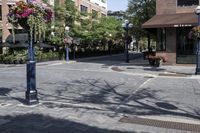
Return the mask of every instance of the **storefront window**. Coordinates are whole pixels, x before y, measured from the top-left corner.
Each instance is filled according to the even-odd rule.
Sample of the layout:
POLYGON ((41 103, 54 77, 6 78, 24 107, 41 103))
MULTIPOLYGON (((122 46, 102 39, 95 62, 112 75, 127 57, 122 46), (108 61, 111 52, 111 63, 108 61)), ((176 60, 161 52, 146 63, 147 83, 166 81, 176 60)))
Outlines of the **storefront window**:
POLYGON ((162 29, 158 29, 157 32, 157 43, 156 47, 157 51, 166 51, 166 29, 164 28, 160 28, 162 29))
POLYGON ((188 37, 189 31, 190 33, 191 28, 177 28, 177 40, 176 38, 177 42, 177 63, 182 64, 186 64, 184 63, 191 64, 192 64, 196 62, 196 47, 197 41, 196 43, 195 39, 189 39, 188 37))

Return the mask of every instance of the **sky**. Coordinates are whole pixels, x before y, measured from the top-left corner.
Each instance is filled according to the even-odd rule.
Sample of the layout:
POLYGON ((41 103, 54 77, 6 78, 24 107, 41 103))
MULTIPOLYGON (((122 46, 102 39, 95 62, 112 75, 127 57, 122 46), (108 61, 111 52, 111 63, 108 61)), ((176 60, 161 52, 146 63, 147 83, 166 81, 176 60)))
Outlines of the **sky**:
POLYGON ((124 10, 124 12, 127 8, 128 4, 128 0, 107 0, 108 6, 108 10, 115 11, 124 10))

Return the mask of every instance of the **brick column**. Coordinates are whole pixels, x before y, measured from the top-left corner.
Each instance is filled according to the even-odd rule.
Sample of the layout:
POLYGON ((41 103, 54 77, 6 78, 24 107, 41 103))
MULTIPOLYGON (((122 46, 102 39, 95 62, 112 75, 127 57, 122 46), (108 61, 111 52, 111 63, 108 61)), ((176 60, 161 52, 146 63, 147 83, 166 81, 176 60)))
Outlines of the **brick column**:
POLYGON ((2 12, 2 34, 3 32, 2 37, 2 42, 5 42, 7 38, 10 33, 8 29, 8 22, 7 17, 8 11, 7 0, 3 0, 2 3, 2 10, 1 8, 2 12))

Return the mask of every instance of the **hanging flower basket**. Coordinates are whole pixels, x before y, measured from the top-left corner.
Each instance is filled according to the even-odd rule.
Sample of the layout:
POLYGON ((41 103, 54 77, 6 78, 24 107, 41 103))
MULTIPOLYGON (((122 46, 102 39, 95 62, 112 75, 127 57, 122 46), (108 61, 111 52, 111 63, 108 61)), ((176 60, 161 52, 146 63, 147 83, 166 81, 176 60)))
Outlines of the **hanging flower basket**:
POLYGON ((16 27, 20 26, 26 30, 28 30, 32 36, 33 30, 34 32, 34 37, 37 37, 37 39, 40 39, 43 33, 44 35, 45 33, 46 26, 48 22, 51 22, 53 14, 53 13, 50 7, 49 7, 45 4, 38 3, 34 0, 32 0, 32 2, 27 3, 23 1, 16 2, 16 5, 10 8, 8 15, 8 21, 13 25, 13 29, 18 28, 16 27))
POLYGON ((191 39, 200 39, 200 26, 195 26, 195 28, 194 26, 190 32, 189 31, 188 38, 191 39))
POLYGON ((30 27, 27 22, 29 20, 26 18, 22 18, 18 19, 18 24, 24 29, 29 30, 30 28, 30 27))

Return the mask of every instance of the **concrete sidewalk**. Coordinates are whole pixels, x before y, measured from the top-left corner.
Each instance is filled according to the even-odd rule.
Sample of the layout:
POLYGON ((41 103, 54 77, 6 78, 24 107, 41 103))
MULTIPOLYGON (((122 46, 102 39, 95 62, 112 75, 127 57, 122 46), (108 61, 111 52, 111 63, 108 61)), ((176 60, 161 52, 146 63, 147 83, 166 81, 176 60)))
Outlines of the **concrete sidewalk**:
POLYGON ((189 65, 185 64, 170 65, 166 65, 164 64, 159 67, 154 67, 150 66, 148 60, 144 60, 142 56, 141 56, 138 58, 130 60, 130 63, 126 63, 122 62, 114 64, 112 67, 116 67, 120 70, 131 73, 150 74, 154 75, 158 75, 162 73, 176 74, 189 75, 193 75, 194 77, 195 73, 196 66, 195 64, 189 65))

